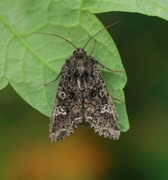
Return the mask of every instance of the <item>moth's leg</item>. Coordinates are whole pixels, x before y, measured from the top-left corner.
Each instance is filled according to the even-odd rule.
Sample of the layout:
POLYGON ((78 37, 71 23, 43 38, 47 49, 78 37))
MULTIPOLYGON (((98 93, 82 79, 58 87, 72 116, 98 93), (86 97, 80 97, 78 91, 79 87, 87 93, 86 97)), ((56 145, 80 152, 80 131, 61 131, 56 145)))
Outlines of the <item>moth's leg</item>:
POLYGON ((99 61, 95 60, 95 62, 101 66, 101 67, 110 71, 114 73, 115 72, 127 72, 124 70, 113 70, 105 66, 101 63, 99 61))
POLYGON ((57 80, 60 76, 61 75, 61 71, 58 76, 57 75, 56 79, 50 82, 44 84, 45 86, 53 83, 57 81, 57 80))
POLYGON ((96 44, 96 39, 94 42, 94 45, 90 54, 90 57, 93 52, 95 48, 96 44))
MULTIPOLYGON (((96 59, 95 62, 101 66, 101 67, 106 69, 112 72, 125 72, 125 70, 113 70, 105 66, 98 61, 96 59)), ((91 52, 89 56, 91 57, 92 54, 95 48, 96 44, 96 39, 94 42, 94 45, 91 52)))
POLYGON ((122 103, 126 104, 126 102, 120 100, 114 97, 110 94, 111 99, 118 101, 122 103))

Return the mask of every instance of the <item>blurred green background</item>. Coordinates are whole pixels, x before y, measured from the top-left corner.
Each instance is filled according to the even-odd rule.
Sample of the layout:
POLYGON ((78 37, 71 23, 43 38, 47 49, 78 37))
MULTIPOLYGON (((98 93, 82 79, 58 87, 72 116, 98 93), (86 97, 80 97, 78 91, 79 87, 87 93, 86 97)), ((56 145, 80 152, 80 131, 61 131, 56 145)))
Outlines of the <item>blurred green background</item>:
POLYGON ((119 141, 114 141, 100 137, 87 127, 79 127, 74 134, 64 140, 55 143, 51 143, 48 137, 48 128, 49 118, 44 116, 31 107, 17 95, 10 85, 0 92, 0 113, 1 117, 0 124, 0 179, 7 180, 28 180, 32 179, 41 180, 52 180, 56 179, 61 180, 119 180, 123 179, 150 180, 167 180, 168 178, 168 114, 168 22, 156 17, 151 17, 133 13, 113 13, 98 14, 97 16, 105 26, 117 21, 123 22, 108 29, 116 44, 120 53, 128 78, 128 82, 125 88, 126 103, 130 124, 130 129, 127 133, 122 133, 119 141))

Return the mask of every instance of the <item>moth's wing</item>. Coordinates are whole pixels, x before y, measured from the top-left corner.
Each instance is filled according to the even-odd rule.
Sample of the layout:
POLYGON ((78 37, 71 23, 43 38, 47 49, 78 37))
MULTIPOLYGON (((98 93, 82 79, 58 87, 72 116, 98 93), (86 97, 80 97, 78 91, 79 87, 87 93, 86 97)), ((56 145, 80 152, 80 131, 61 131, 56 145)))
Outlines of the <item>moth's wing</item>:
POLYGON ((86 79, 90 79, 87 83, 88 86, 87 91, 84 92, 84 118, 86 122, 90 124, 91 128, 93 128, 95 132, 102 136, 106 138, 115 139, 119 139, 120 133, 120 128, 118 122, 118 117, 113 103, 102 76, 100 72, 97 68, 96 63, 93 67, 93 71, 92 76, 86 79))
POLYGON ((63 139, 70 135, 72 133, 73 133, 80 123, 82 123, 83 118, 82 113, 82 103, 80 98, 81 94, 80 93, 76 91, 77 87, 76 81, 73 79, 75 78, 71 72, 70 73, 69 66, 65 64, 62 69, 61 73, 61 77, 57 92, 55 101, 52 113, 50 120, 49 129, 50 138, 52 142, 55 142, 61 139, 63 139))

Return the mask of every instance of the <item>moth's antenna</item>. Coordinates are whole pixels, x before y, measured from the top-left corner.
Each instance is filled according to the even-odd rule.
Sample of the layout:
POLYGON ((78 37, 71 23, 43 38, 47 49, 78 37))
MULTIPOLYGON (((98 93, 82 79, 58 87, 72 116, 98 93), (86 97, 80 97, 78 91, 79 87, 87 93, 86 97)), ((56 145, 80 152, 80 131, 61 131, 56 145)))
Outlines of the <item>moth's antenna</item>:
POLYGON ((66 41, 72 45, 74 47, 75 47, 76 50, 78 48, 72 43, 66 39, 56 34, 45 33, 41 32, 35 32, 37 33, 47 35, 56 36, 66 41))
POLYGON ((114 23, 103 28, 93 35, 86 43, 83 48, 84 50, 85 48, 90 41, 99 33, 105 29, 106 29, 116 24, 121 22, 122 21, 118 21, 114 23))

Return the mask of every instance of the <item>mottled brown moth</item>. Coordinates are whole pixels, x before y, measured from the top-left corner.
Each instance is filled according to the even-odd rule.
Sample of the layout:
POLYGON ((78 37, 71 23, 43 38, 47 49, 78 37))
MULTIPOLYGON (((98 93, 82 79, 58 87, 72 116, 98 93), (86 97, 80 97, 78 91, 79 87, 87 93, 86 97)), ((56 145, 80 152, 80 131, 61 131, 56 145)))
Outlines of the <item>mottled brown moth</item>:
POLYGON ((113 72, 114 71, 106 67, 91 56, 92 52, 88 56, 84 49, 91 39, 97 35, 100 31, 113 25, 112 23, 111 25, 104 28, 98 31, 95 35, 90 38, 82 48, 78 48, 68 40, 60 36, 55 34, 41 33, 42 34, 53 35, 63 39, 68 42, 75 47, 75 50, 70 58, 66 59, 61 71, 57 78, 53 81, 56 81, 61 76, 58 87, 49 126, 49 135, 52 142, 55 142, 68 136, 73 133, 78 126, 81 125, 89 124, 92 129, 101 136, 107 138, 117 140, 120 136, 120 128, 116 111, 113 102, 101 73, 97 67, 97 64, 113 72))

